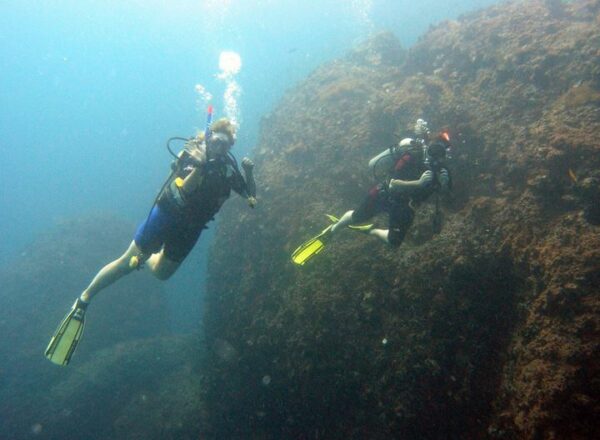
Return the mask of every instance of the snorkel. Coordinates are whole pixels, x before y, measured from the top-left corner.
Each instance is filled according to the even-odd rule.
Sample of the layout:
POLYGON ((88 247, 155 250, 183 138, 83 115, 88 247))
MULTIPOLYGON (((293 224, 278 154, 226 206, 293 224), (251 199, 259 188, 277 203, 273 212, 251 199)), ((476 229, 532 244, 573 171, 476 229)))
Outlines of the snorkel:
MULTIPOLYGON (((213 112, 213 106, 209 105, 207 109, 207 116, 206 125, 204 133, 205 137, 205 142, 211 137, 212 133, 211 128, 213 112)), ((171 142, 176 140, 178 141, 189 142, 194 138, 187 138, 175 136, 168 139, 166 145, 169 152, 177 161, 180 157, 172 150, 171 146, 171 142)))
POLYGON ((213 113, 213 106, 209 103, 207 110, 207 117, 205 131, 205 141, 206 143, 211 136, 212 134, 211 128, 213 113))
POLYGON ((213 115, 213 107, 210 103, 207 108, 207 114, 205 130, 204 135, 204 141, 206 146, 206 150, 209 157, 209 161, 214 160, 211 156, 212 156, 209 141, 212 137, 213 133, 211 128, 213 115))

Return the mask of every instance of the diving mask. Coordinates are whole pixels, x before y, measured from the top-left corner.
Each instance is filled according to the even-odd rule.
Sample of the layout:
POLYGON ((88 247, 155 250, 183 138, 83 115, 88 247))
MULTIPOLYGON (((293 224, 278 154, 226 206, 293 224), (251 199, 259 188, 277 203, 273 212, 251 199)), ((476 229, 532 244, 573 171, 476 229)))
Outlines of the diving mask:
POLYGON ((226 153, 229 148, 233 145, 229 138, 226 134, 218 132, 213 132, 209 138, 207 142, 207 147, 211 152, 218 153, 226 153))

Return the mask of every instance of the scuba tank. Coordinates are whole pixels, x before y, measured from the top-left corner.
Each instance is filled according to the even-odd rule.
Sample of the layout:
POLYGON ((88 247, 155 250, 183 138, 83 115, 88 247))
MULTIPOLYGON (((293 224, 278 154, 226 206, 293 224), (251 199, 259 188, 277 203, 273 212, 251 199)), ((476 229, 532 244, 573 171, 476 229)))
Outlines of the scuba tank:
POLYGON ((409 153, 412 155, 423 155, 425 158, 426 146, 424 139, 411 139, 409 143, 403 144, 404 140, 397 145, 392 146, 374 158, 369 162, 369 166, 371 169, 375 180, 383 184, 388 183, 392 176, 393 170, 397 163, 405 154, 409 153))

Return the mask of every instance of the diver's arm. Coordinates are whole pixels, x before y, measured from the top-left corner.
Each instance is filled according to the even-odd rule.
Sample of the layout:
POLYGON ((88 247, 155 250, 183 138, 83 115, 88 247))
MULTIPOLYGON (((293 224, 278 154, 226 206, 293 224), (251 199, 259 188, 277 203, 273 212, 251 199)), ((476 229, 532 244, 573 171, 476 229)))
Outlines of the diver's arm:
POLYGON ((232 189, 247 200, 248 204, 252 209, 257 205, 256 195, 256 185, 254 180, 253 171, 254 163, 249 158, 245 157, 242 161, 242 167, 244 171, 244 177, 238 170, 232 189))
POLYGON ((202 166, 206 161, 206 154, 204 149, 196 148, 187 151, 189 155, 193 158, 195 163, 193 168, 191 172, 184 178, 183 184, 180 189, 184 194, 188 194, 193 192, 199 187, 203 180, 202 166))
POLYGON ((426 170, 421 176, 418 180, 409 181, 397 179, 392 179, 389 184, 389 189, 394 192, 409 192, 417 188, 421 188, 429 185, 432 181, 434 176, 432 171, 426 170))
POLYGON ((185 194, 193 193, 198 187, 202 181, 202 173, 198 167, 194 167, 192 171, 186 176, 181 187, 181 191, 185 194))
POLYGON ((254 163, 248 158, 244 158, 242 161, 242 167, 244 171, 244 178, 246 185, 247 190, 249 197, 256 197, 256 185, 253 174, 254 163))

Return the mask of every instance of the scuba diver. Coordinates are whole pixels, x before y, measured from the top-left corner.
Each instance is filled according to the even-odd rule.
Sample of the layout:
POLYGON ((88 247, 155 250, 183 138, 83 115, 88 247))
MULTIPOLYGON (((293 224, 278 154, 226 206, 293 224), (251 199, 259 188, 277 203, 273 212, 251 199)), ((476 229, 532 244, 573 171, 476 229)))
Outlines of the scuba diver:
MULTIPOLYGON (((402 139, 397 146, 390 147, 371 159, 369 163, 369 167, 378 181, 384 181, 371 189, 364 201, 357 209, 348 211, 339 219, 331 215, 326 216, 333 222, 323 231, 297 248, 292 255, 293 262, 302 265, 324 249, 326 243, 330 237, 342 228, 346 227, 376 237, 393 247, 400 247, 414 219, 415 204, 425 201, 434 193, 447 192, 451 189, 451 178, 446 162, 450 148, 450 140, 447 133, 443 132, 432 138, 426 121, 418 119, 414 127, 415 137, 402 139), (380 229, 365 223, 377 214, 386 211, 389 217, 388 229, 380 229)), ((441 216, 438 197, 436 201, 436 210, 433 223, 436 233, 441 229, 441 216)))
POLYGON ((211 124, 213 107, 209 107, 206 131, 191 139, 171 138, 167 144, 169 151, 174 157, 171 174, 160 191, 146 219, 140 224, 130 245, 122 256, 103 267, 77 299, 52 338, 45 352, 46 358, 59 365, 67 365, 82 335, 86 310, 92 298, 102 290, 133 271, 147 265, 153 275, 162 281, 172 276, 194 246, 202 232, 230 195, 231 190, 244 197, 252 209, 256 204, 256 188, 253 175, 253 162, 247 158, 242 160, 243 177, 230 150, 235 142, 235 127, 226 117, 211 124), (182 151, 176 156, 172 151, 169 143, 174 139, 187 141, 182 151))

